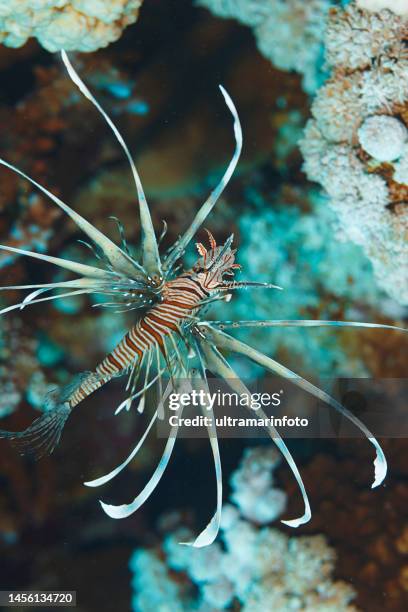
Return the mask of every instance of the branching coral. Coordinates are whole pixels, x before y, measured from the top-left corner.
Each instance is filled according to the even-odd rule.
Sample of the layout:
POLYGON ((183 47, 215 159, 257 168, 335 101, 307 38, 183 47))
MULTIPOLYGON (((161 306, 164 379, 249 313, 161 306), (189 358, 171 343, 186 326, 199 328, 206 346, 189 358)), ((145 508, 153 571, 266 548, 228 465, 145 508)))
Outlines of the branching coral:
POLYGON ((35 36, 43 47, 52 52, 62 49, 84 51, 92 51, 105 46, 119 38, 124 28, 128 25, 136 21, 142 0, 110 0, 106 3, 102 0, 0 0, 0 41, 8 47, 19 47, 25 43, 29 37, 35 36))
POLYGON ((405 173, 407 150, 408 59, 404 45, 408 35, 408 21, 386 10, 377 14, 363 11, 352 4, 345 8, 332 10, 326 36, 326 50, 327 62, 333 70, 332 78, 320 89, 312 107, 313 118, 307 124, 301 146, 305 161, 304 168, 309 178, 322 184, 330 196, 329 205, 337 214, 345 238, 361 245, 372 262, 379 285, 401 304, 408 304, 408 257, 407 250, 408 212, 407 206, 408 190, 405 173))
POLYGON ((330 7, 336 4, 335 0, 310 0, 306 2, 299 0, 242 0, 238 1, 230 0, 197 0, 199 4, 208 8, 221 17, 233 17, 253 28, 259 50, 267 58, 278 68, 284 70, 295 70, 303 75, 303 84, 306 91, 310 93, 316 90, 322 79, 321 67, 322 43, 327 15, 330 7))
MULTIPOLYGON (((245 519, 246 505, 238 502, 238 507, 231 504, 224 508, 222 531, 223 546, 217 542, 204 549, 196 549, 180 546, 179 541, 191 537, 186 529, 165 537, 163 551, 138 549, 133 554, 130 563, 134 593, 132 607, 135 612, 144 612, 156 607, 163 612, 172 611, 200 610, 208 612, 225 609, 234 604, 234 608, 247 612, 262 612, 267 609, 279 612, 295 609, 301 609, 309 612, 322 611, 350 612, 357 609, 349 603, 355 595, 350 585, 340 581, 333 582, 331 577, 337 555, 328 545, 324 536, 288 537, 277 529, 259 526, 245 519), (193 584, 198 588, 198 597, 194 595, 193 584)), ((231 480, 234 501, 246 499, 249 489, 269 486, 271 470, 280 462, 274 450, 260 447, 246 451, 242 464, 231 480)), ((264 515, 262 496, 255 496, 252 501, 254 515, 264 515)), ((283 509, 280 500, 271 503, 275 510, 275 518, 283 509)))
POLYGON ((286 504, 286 495, 279 489, 273 486, 273 471, 280 459, 273 448, 266 449, 259 447, 252 449, 246 449, 240 467, 236 470, 231 479, 232 494, 231 499, 239 508, 242 515, 245 519, 260 524, 265 524, 274 520, 284 511, 286 504))

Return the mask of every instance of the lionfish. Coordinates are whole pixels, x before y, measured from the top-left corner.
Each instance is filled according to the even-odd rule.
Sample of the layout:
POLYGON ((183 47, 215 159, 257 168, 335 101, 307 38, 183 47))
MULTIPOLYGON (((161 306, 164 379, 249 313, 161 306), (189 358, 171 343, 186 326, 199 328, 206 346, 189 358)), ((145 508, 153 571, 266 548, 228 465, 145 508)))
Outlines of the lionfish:
MULTIPOLYGON (((380 444, 361 421, 331 396, 273 359, 229 334, 225 330, 246 327, 313 327, 324 326, 404 329, 388 325, 371 323, 319 320, 275 320, 207 321, 203 315, 208 305, 217 300, 228 302, 234 291, 243 288, 281 289, 268 282, 235 281, 232 277, 240 265, 235 263, 236 251, 232 247, 233 235, 220 247, 210 232, 208 249, 201 243, 196 244, 199 257, 191 269, 179 273, 180 259, 218 200, 232 176, 239 159, 242 147, 242 131, 237 111, 227 91, 220 85, 220 90, 234 121, 235 149, 234 154, 221 180, 198 211, 190 225, 162 258, 159 252, 160 239, 156 238, 149 209, 140 179, 126 143, 117 128, 76 72, 66 53, 62 50, 61 57, 70 78, 80 91, 97 109, 113 132, 129 162, 137 192, 141 227, 141 263, 130 254, 120 223, 122 243, 120 247, 43 186, 9 163, 0 158, 0 163, 27 180, 48 197, 68 215, 92 242, 95 254, 99 257, 100 265, 94 266, 8 246, 0 246, 2 250, 39 259, 77 274, 74 280, 37 285, 6 286, 1 289, 34 289, 22 302, 3 309, 0 314, 49 300, 82 294, 97 294, 110 297, 114 302, 104 302, 105 307, 120 306, 125 310, 139 310, 137 321, 117 345, 93 371, 80 373, 68 385, 52 390, 44 399, 44 413, 22 432, 0 431, 0 437, 10 439, 23 452, 29 450, 39 456, 52 452, 59 441, 65 423, 74 408, 95 391, 114 378, 127 374, 127 399, 118 406, 115 415, 123 409, 129 410, 134 400, 138 400, 138 410, 142 413, 147 390, 157 383, 161 398, 145 432, 126 460, 108 474, 84 484, 93 488, 107 483, 126 467, 139 451, 153 425, 163 414, 165 399, 171 391, 199 388, 208 391, 207 372, 225 381, 232 390, 240 394, 249 394, 248 389, 223 354, 224 350, 245 357, 272 373, 281 376, 329 405, 359 428, 375 448, 375 476, 372 488, 379 486, 386 476, 387 464, 380 444), (163 391, 164 376, 168 377, 167 388, 163 391), (138 390, 140 375, 144 381, 138 390), (43 293, 57 291, 45 297, 43 293)), ((100 502, 105 513, 115 519, 125 518, 134 512, 147 500, 158 484, 169 462, 178 430, 175 425, 168 436, 163 454, 150 480, 138 496, 130 504, 112 505, 100 502)), ((214 424, 207 426, 213 455, 217 486, 216 509, 209 523, 190 545, 196 547, 208 546, 215 540, 220 526, 222 505, 222 471, 216 429, 214 424)), ((297 466, 285 443, 275 428, 269 424, 268 433, 288 463, 298 483, 304 502, 304 514, 298 518, 281 522, 295 528, 311 519, 311 510, 307 494, 297 466)), ((266 420, 266 414, 259 408, 258 415, 266 420)))

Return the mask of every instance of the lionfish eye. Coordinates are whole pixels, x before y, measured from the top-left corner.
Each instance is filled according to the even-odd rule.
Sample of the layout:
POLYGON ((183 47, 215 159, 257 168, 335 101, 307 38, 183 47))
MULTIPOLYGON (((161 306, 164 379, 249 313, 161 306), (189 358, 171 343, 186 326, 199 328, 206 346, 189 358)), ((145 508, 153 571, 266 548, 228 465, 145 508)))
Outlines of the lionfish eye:
POLYGON ((157 274, 153 274, 151 278, 151 283, 155 286, 159 286, 162 280, 162 278, 157 274))

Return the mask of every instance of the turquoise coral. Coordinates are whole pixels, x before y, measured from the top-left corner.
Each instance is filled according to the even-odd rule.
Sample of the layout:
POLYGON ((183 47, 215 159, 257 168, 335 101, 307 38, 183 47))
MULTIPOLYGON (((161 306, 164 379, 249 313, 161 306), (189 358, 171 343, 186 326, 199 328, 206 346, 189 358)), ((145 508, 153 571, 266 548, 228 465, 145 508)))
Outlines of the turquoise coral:
POLYGON ((222 17, 232 17, 253 28, 258 47, 261 53, 279 69, 289 71, 293 70, 302 74, 304 90, 312 94, 321 83, 323 78, 322 63, 323 41, 326 20, 330 7, 337 4, 336 0, 310 0, 306 3, 302 0, 242 0, 238 1, 230 0, 198 0, 198 4, 210 9, 215 14, 222 17))
POLYGON ((365 255, 371 260, 378 283, 393 299, 403 305, 408 304, 408 255, 406 245, 408 222, 406 207, 398 205, 403 197, 386 175, 362 158, 362 151, 371 155, 374 162, 393 162, 393 179, 407 189, 408 146, 404 147, 406 127, 395 115, 400 112, 399 106, 408 100, 408 67, 405 45, 408 23, 400 4, 395 5, 397 15, 390 12, 393 2, 359 2, 360 6, 377 12, 362 10, 356 4, 331 0, 314 0, 310 2, 271 0, 263 3, 254 1, 199 0, 198 4, 205 6, 221 17, 233 17, 252 28, 260 51, 277 67, 283 70, 294 70, 302 74, 304 89, 310 93, 318 92, 312 107, 313 119, 309 121, 300 144, 305 160, 304 168, 309 178, 321 184, 329 195, 328 203, 337 216, 343 238, 362 246, 365 255), (332 69, 333 77, 321 87, 326 71, 332 69), (369 140, 373 125, 378 127, 379 137, 369 140), (394 134, 394 146, 389 142, 394 134), (323 60, 324 51, 326 58, 325 66, 323 60))
MULTIPOLYGON (((204 549, 191 549, 178 543, 192 536, 187 529, 181 529, 165 537, 162 551, 138 549, 133 553, 130 562, 133 592, 132 606, 133 612, 147 612, 154 608, 163 612, 191 611, 210 612, 227 609, 231 606, 244 612, 263 612, 268 609, 277 612, 286 612, 293 609, 301 609, 307 612, 351 612, 357 610, 351 603, 355 595, 353 589, 343 581, 333 581, 332 576, 336 555, 323 536, 289 537, 277 529, 267 526, 261 527, 245 518, 239 505, 227 504, 224 509, 222 525, 222 544, 217 542, 204 549)), ((246 450, 243 462, 230 481, 236 493, 242 487, 268 480, 280 460, 273 449, 260 447, 246 450), (253 481, 242 477, 242 473, 252 472, 253 481)), ((253 504, 263 503, 258 495, 253 504)), ((282 509, 278 503, 276 509, 278 515, 282 509)))
MULTIPOLYGON (((228 317, 236 320, 248 318, 248 312, 253 312, 254 318, 261 319, 273 314, 274 319, 282 319, 310 317, 333 318, 338 310, 344 310, 345 318, 363 316, 364 312, 371 309, 389 311, 391 302, 376 286, 371 266, 358 246, 334 239, 337 225, 335 216, 327 204, 327 198, 315 190, 309 190, 307 199, 311 210, 304 212, 296 206, 286 204, 282 196, 272 196, 267 206, 264 197, 253 189, 247 192, 247 198, 256 208, 256 214, 249 212, 242 215, 239 221, 240 239, 239 261, 243 266, 242 276, 261 281, 269 278, 284 289, 272 296, 260 291, 240 291, 228 305, 228 317)), ((360 358, 347 352, 339 341, 339 330, 332 334, 326 330, 300 330, 277 328, 268 331, 268 351, 275 354, 282 349, 288 351, 298 367, 301 361, 304 369, 317 372, 322 376, 363 376, 369 374, 360 358)), ((245 340, 265 342, 265 330, 245 329, 240 332, 245 340)))

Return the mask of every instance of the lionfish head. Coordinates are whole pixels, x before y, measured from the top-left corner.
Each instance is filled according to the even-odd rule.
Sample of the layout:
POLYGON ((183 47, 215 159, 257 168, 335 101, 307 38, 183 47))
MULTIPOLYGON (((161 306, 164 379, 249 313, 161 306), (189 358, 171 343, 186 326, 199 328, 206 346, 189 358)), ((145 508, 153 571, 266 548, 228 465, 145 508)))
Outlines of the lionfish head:
POLYGON ((208 249, 201 243, 197 243, 196 245, 200 258, 193 267, 193 270, 196 274, 205 276, 205 284, 210 289, 214 289, 223 284, 223 275, 233 275, 235 269, 241 269, 240 265, 235 263, 235 258, 236 250, 231 248, 233 240, 233 235, 230 236, 222 246, 217 246, 215 239, 210 232, 206 229, 209 239, 210 248, 208 249))

